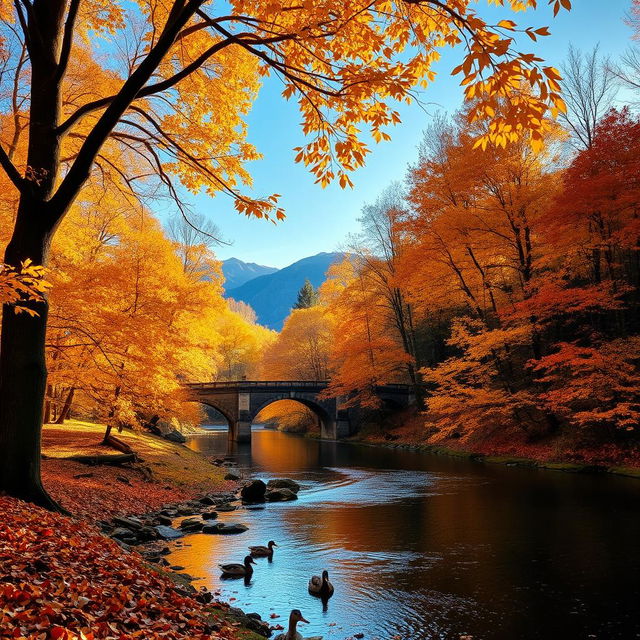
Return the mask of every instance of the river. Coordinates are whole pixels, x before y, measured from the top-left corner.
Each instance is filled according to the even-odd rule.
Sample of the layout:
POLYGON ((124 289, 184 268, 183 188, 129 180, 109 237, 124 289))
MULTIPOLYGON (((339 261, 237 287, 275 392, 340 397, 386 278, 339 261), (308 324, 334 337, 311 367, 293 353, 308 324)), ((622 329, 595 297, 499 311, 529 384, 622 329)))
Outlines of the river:
MULTIPOLYGON (((303 485, 298 502, 268 504, 261 510, 242 509, 220 515, 220 521, 245 523, 251 530, 236 536, 190 534, 168 559, 199 579, 194 583, 218 591, 221 599, 285 626, 289 610, 299 608, 311 624, 301 626, 303 635, 342 640, 360 632, 368 639, 393 640, 458 639, 467 633, 475 640, 628 640, 640 637, 640 481, 616 476, 584 475, 485 464, 409 451, 313 440, 260 428, 254 430, 251 445, 235 446, 232 453, 247 477, 292 477, 303 485), (265 544, 272 538, 278 545, 272 564, 260 558, 250 585, 220 578, 217 563, 242 561, 248 544, 265 544), (307 580, 327 568, 336 591, 325 612, 320 601, 307 594, 307 580)), ((226 431, 190 438, 189 446, 208 455, 227 454, 226 431)))

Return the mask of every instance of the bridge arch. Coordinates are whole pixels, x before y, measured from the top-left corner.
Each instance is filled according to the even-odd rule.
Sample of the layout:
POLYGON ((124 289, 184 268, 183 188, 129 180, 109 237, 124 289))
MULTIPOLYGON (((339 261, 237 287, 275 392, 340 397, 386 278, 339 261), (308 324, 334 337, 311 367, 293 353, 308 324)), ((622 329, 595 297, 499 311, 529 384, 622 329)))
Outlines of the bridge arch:
POLYGON ((214 401, 208 400, 195 400, 192 402, 196 402, 199 404, 205 405, 215 410, 223 416, 226 420, 230 429, 235 420, 232 416, 232 413, 227 410, 222 403, 218 403, 214 401))
POLYGON ((279 394, 265 400, 251 409, 250 422, 253 423, 261 411, 278 402, 286 401, 295 402, 309 409, 319 419, 320 431, 322 437, 329 437, 333 432, 335 425, 335 419, 321 403, 309 398, 301 397, 292 397, 288 394, 279 394))

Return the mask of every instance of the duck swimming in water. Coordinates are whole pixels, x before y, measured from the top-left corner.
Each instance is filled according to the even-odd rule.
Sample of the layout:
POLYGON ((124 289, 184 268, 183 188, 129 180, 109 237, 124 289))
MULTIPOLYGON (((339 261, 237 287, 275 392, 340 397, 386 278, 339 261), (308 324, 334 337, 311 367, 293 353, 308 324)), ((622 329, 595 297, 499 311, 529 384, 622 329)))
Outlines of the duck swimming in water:
POLYGON ((325 600, 331 597, 334 592, 334 588, 329 579, 328 571, 324 570, 321 577, 319 576, 312 576, 308 585, 308 590, 311 595, 319 597, 325 600))
POLYGON ((272 557, 274 552, 273 547, 279 546, 271 539, 266 546, 252 546, 248 547, 250 551, 251 556, 256 557, 272 557))
MULTIPOLYGON (((305 640, 301 634, 296 629, 298 622, 302 622, 309 623, 302 615, 300 609, 293 609, 289 617, 289 625, 287 631, 276 636, 273 640, 305 640)), ((322 636, 317 636, 315 637, 306 639, 307 640, 322 640, 322 636)))
POLYGON ((243 564, 239 563, 219 564, 222 574, 227 576, 250 577, 253 572, 252 564, 256 564, 251 556, 247 555, 244 559, 243 564))

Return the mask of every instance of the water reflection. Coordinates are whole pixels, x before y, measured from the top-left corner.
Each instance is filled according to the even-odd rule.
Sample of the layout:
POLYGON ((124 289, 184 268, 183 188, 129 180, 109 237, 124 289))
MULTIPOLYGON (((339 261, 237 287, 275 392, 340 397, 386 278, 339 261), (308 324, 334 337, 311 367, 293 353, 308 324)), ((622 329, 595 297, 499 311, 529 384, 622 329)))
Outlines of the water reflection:
MULTIPOLYGON (((477 464, 404 451, 314 441, 266 430, 257 430, 250 445, 239 447, 231 454, 260 478, 291 476, 304 486, 297 503, 268 504, 264 510, 241 510, 220 515, 220 521, 245 523, 251 531, 238 536, 190 535, 169 559, 202 579, 198 583, 221 591, 222 597, 267 619, 273 611, 284 626, 290 609, 299 607, 311 623, 305 630, 306 635, 324 634, 325 638, 344 638, 363 631, 368 638, 425 640, 471 634, 475 639, 640 638, 640 621, 637 617, 640 519, 637 508, 640 482, 623 478, 573 475, 477 464), (241 562, 250 544, 264 544, 272 538, 279 545, 272 563, 259 558, 250 584, 221 582, 216 565, 220 562, 241 562), (337 591, 326 607, 306 592, 307 579, 327 568, 337 591)), ((191 447, 216 455, 227 454, 226 433, 193 439, 191 447)))

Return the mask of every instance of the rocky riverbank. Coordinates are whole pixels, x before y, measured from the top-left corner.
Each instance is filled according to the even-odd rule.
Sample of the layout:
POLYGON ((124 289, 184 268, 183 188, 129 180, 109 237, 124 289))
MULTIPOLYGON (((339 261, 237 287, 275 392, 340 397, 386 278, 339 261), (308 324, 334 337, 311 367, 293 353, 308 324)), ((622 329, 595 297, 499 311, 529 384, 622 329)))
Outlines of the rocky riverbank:
MULTIPOLYGON (((165 504, 158 510, 139 515, 117 516, 98 522, 102 534, 112 538, 126 553, 138 553, 145 563, 175 583, 176 590, 183 596, 192 598, 205 606, 215 602, 215 595, 202 586, 198 591, 191 584, 193 577, 183 572, 183 567, 172 565, 165 558, 171 551, 169 544, 181 545, 181 538, 189 534, 198 533, 217 535, 232 535, 244 533, 249 528, 243 524, 216 522, 219 513, 233 512, 244 507, 251 508, 262 503, 295 500, 300 487, 295 481, 288 479, 274 479, 265 484, 262 480, 254 479, 246 482, 234 492, 211 493, 175 504, 165 504)), ((273 628, 256 613, 245 613, 237 607, 229 607, 228 613, 241 627, 268 638, 273 628)))

